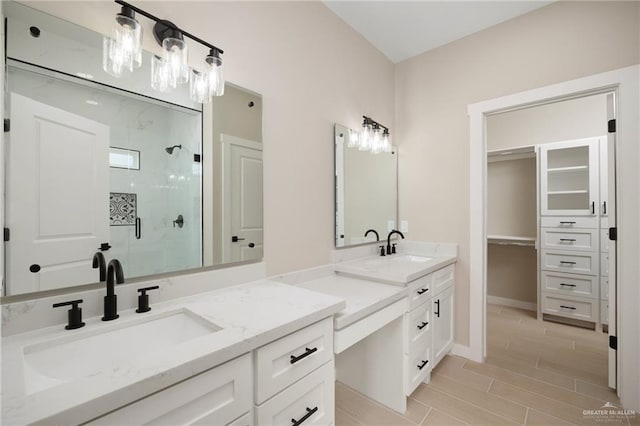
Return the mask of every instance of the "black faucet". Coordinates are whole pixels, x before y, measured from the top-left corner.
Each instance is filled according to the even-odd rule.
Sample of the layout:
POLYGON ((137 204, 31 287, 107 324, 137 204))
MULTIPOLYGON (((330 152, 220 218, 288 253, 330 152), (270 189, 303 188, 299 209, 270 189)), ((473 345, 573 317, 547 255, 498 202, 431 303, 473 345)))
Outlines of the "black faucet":
POLYGON ((104 298, 104 315, 101 321, 108 321, 117 319, 119 316, 117 313, 117 296, 115 293, 115 284, 120 284, 124 283, 124 275, 121 263, 116 259, 112 259, 107 266, 106 283, 107 294, 104 298))
POLYGON ((365 239, 367 237, 369 233, 373 232, 376 236, 376 241, 380 241, 378 232, 377 231, 373 229, 370 229, 366 231, 364 235, 365 239))
POLYGON ((106 263, 105 258, 102 252, 96 252, 93 257, 92 263, 92 267, 95 269, 99 269, 99 282, 102 282, 106 280, 106 263))
POLYGON ((403 239, 405 238, 401 231, 396 230, 392 230, 388 235, 387 240, 386 252, 388 255, 393 253, 390 241, 391 237, 393 234, 397 234, 403 239))

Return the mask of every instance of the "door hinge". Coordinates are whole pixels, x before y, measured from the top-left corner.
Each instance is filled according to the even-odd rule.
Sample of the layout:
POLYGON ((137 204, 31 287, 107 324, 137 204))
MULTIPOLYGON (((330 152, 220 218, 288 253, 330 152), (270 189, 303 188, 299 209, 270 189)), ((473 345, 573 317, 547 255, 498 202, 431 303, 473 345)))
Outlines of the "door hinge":
POLYGON ((10 241, 10 229, 8 227, 4 227, 4 241, 6 242, 10 241))
POLYGON ((98 250, 103 251, 107 251, 112 247, 108 242, 106 243, 101 243, 100 248, 99 246, 98 250))
POLYGON ((4 120, 4 132, 10 132, 10 119, 6 118, 4 120))
POLYGON ((616 227, 612 227, 610 228, 609 229, 609 240, 613 241, 617 241, 617 229, 616 227))
POLYGON ((612 119, 608 121, 608 133, 615 133, 616 131, 616 119, 612 119))
POLYGON ((194 154, 194 162, 200 163, 201 161, 201 155, 199 154, 194 154))
POLYGON ((617 350, 617 336, 609 336, 609 348, 616 350, 617 350))

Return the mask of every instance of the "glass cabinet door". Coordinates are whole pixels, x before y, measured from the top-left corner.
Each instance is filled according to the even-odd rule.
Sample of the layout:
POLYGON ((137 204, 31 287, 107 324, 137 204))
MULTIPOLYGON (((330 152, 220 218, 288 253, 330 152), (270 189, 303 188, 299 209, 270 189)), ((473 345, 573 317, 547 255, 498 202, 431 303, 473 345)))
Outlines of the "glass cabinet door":
POLYGON ((540 195, 541 215, 571 216, 575 215, 588 216, 595 216, 599 207, 598 194, 598 151, 599 137, 566 142, 548 144, 540 146, 540 195))

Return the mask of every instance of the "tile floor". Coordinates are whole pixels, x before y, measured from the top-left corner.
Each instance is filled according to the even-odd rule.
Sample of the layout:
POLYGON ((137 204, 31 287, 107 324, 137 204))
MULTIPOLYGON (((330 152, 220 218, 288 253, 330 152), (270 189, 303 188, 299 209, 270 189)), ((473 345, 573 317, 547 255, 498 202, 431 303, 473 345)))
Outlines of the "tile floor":
POLYGON ((518 309, 489 304, 487 313, 488 327, 488 354, 486 363, 480 364, 455 356, 446 356, 432 373, 430 385, 422 384, 409 398, 407 412, 403 415, 393 412, 340 383, 336 383, 336 426, 357 425, 549 425, 580 425, 593 424, 640 425, 640 414, 631 419, 598 419, 583 415, 583 410, 598 410, 607 402, 618 404, 618 397, 607 388, 607 336, 602 333, 535 319, 535 313, 518 309))

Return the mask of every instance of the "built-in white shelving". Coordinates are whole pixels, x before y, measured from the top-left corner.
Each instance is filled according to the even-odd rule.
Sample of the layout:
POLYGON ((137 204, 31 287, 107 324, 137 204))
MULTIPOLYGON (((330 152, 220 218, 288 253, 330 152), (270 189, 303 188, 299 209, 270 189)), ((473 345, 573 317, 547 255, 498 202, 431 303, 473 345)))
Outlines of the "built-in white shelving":
POLYGON ((536 243, 536 238, 534 237, 508 236, 500 235, 487 235, 487 242, 490 244, 503 245, 507 245, 526 246, 535 247, 536 243))

